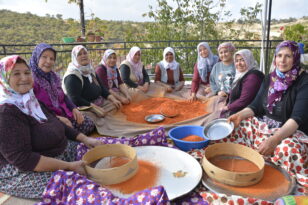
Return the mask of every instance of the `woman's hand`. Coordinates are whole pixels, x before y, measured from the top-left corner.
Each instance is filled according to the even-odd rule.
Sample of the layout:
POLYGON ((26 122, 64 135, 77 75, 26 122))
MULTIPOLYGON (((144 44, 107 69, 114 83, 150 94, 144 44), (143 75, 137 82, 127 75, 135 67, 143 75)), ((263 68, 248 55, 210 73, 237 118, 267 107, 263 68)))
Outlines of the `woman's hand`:
POLYGON ((73 126, 70 120, 64 117, 60 116, 57 115, 56 117, 63 123, 69 127, 73 128, 73 126))
POLYGON ((125 105, 130 103, 130 100, 129 99, 124 97, 120 97, 120 100, 122 104, 126 104, 125 105))
POLYGON ((71 111, 73 111, 73 115, 75 120, 76 120, 77 124, 79 124, 79 125, 83 123, 84 119, 84 117, 80 111, 76 108, 75 108, 71 111))
POLYGON ((171 91, 172 93, 173 89, 170 85, 166 85, 165 88, 166 91, 170 93, 171 91))
POLYGON ((225 97, 229 96, 228 95, 227 93, 223 91, 219 91, 218 94, 218 96, 225 97))
POLYGON ((207 95, 208 94, 212 92, 211 87, 208 87, 204 89, 204 91, 207 95))
POLYGON ((189 99, 189 102, 192 102, 197 100, 196 93, 191 93, 191 95, 189 99))
POLYGON ((76 138, 79 141, 85 144, 88 148, 92 148, 97 146, 99 145, 103 145, 104 143, 94 138, 89 137, 83 134, 84 133, 79 133, 76 138))
POLYGON ((229 123, 230 122, 233 122, 235 128, 239 127, 241 121, 253 116, 254 116, 254 111, 253 113, 252 109, 248 108, 244 108, 244 109, 232 115, 227 119, 229 123))
POLYGON ((146 92, 149 90, 149 83, 143 83, 145 84, 141 87, 143 87, 143 91, 146 92))
POLYGON ((118 109, 122 107, 122 103, 118 100, 112 95, 110 94, 108 97, 108 98, 116 107, 118 109))
POLYGON ((129 102, 129 103, 132 102, 132 99, 130 95, 128 94, 127 93, 126 98, 129 102))
POLYGON ((227 105, 226 105, 222 107, 221 110, 223 112, 228 110, 229 109, 227 105))
POLYGON ((259 147, 258 150, 259 153, 263 155, 269 155, 273 154, 277 146, 281 142, 279 138, 275 136, 272 136, 262 142, 259 147))
POLYGON ((88 148, 93 148, 100 145, 103 145, 104 143, 94 138, 88 137, 86 137, 83 142, 88 148))
POLYGON ((238 113, 236 113, 232 115, 227 119, 229 123, 230 122, 233 122, 235 128, 239 127, 240 123, 242 120, 241 115, 238 113))
POLYGON ((138 89, 146 93, 148 91, 149 87, 149 83, 146 83, 142 86, 138 85, 137 89, 138 89))
POLYGON ((69 167, 68 169, 72 171, 76 172, 81 175, 86 175, 85 168, 84 169, 85 163, 84 161, 75 161, 73 162, 69 162, 69 167))

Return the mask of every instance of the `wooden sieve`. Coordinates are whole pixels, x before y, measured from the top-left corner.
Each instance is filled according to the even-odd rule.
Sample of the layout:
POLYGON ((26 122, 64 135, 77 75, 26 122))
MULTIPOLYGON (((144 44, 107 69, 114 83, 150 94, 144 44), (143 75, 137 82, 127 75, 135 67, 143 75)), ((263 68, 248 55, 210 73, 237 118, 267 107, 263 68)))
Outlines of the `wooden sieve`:
POLYGON ((211 145, 206 148, 204 156, 202 160, 202 166, 207 175, 211 178, 219 182, 230 185, 237 186, 247 186, 252 185, 258 183, 262 179, 264 170, 264 166, 265 162, 262 156, 256 151, 251 148, 247 147, 243 145, 230 143, 218 143, 211 145), (259 169, 258 171, 254 172, 233 172, 222 169, 216 166, 209 161, 210 158, 218 156, 222 156, 223 155, 228 155, 232 156, 239 157, 246 159, 254 163, 259 169))
POLYGON ((119 144, 108 144, 104 145, 100 145, 88 151, 81 159, 86 162, 85 168, 88 178, 102 185, 106 185, 117 184, 125 181, 131 178, 137 173, 138 169, 138 164, 137 157, 135 149, 127 145, 119 144), (103 169, 94 168, 88 165, 92 164, 91 163, 101 159, 105 157, 112 157, 110 156, 122 157, 126 157, 131 160, 125 164, 121 166, 111 168, 103 169))

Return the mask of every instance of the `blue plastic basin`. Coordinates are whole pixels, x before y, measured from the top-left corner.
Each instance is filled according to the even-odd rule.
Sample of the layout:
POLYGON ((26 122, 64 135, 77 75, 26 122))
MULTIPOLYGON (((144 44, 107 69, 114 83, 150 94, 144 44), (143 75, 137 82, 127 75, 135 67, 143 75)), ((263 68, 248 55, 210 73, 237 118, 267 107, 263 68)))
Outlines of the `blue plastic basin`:
POLYGON ((174 142, 177 147, 184 151, 188 151, 192 149, 199 149, 203 148, 208 145, 210 140, 204 136, 204 127, 200 126, 190 125, 186 125, 184 126, 180 126, 173 128, 169 131, 169 136, 174 142), (204 141, 193 142, 181 140, 183 138, 188 136, 191 135, 196 135, 201 137, 204 138, 204 141))

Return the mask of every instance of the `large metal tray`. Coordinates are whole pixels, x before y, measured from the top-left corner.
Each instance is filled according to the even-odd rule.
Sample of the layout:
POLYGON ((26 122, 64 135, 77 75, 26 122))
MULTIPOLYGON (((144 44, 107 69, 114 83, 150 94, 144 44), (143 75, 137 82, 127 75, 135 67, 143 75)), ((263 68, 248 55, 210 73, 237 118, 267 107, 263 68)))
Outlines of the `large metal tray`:
POLYGON ((270 194, 266 194, 263 196, 256 196, 242 193, 240 194, 236 192, 231 189, 226 189, 225 186, 221 186, 220 183, 215 183, 203 170, 202 183, 203 185, 211 191, 215 193, 219 193, 229 195, 240 195, 244 197, 251 197, 274 202, 277 198, 287 195, 291 195, 294 191, 296 184, 294 177, 291 177, 287 172, 287 171, 280 167, 279 167, 272 163, 266 161, 265 164, 273 167, 278 170, 286 177, 289 182, 288 191, 285 193, 276 193, 270 194))

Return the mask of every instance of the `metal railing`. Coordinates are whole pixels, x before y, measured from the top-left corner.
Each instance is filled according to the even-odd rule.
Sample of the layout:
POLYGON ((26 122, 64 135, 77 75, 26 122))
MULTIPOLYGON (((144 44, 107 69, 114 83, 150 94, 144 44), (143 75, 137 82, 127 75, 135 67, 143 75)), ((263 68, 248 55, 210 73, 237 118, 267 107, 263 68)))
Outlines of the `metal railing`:
MULTIPOLYGON (((164 48, 169 46, 174 48, 176 53, 176 59, 181 65, 182 70, 186 74, 191 74, 193 71, 193 67, 196 61, 197 55, 196 48, 198 43, 203 42, 208 42, 212 49, 213 53, 217 53, 217 49, 218 45, 224 42, 231 42, 239 49, 250 49, 254 54, 256 60, 259 61, 261 48, 261 40, 180 40, 170 40, 168 41, 134 41, 128 42, 124 41, 104 42, 87 42, 55 44, 51 44, 57 52, 56 66, 56 70, 61 75, 64 73, 71 59, 71 51, 73 47, 80 44, 86 46, 89 52, 89 54, 94 66, 98 65, 102 57, 105 50, 109 48, 116 50, 118 58, 117 59, 117 64, 124 60, 127 53, 132 46, 137 46, 141 48, 142 52, 142 60, 149 72, 151 74, 156 63, 162 59, 162 55, 164 48)), ((26 60, 30 59, 33 50, 36 45, 34 44, 0 44, 0 57, 2 57, 15 54, 23 56, 26 60)), ((270 51, 269 59, 272 58, 274 48, 281 40, 271 40, 269 43, 269 53, 270 51)), ((267 70, 270 65, 266 65, 267 70)))

